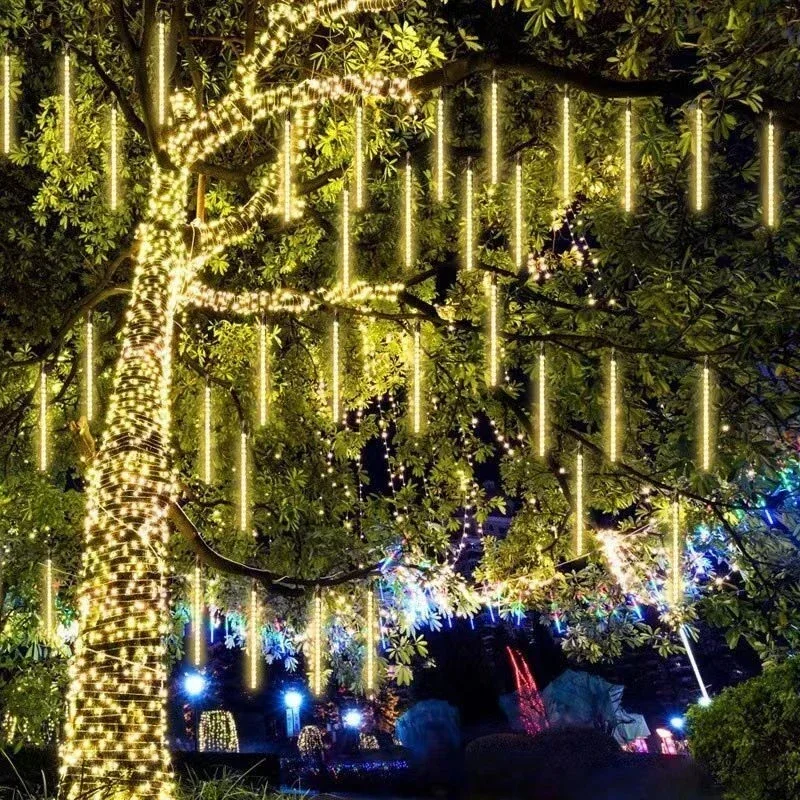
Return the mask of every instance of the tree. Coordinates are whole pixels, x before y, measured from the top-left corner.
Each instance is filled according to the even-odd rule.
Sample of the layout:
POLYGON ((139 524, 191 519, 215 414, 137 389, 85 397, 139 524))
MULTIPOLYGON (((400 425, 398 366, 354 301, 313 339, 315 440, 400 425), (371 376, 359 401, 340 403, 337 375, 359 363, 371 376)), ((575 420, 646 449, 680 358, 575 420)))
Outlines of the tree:
MULTIPOLYGON (((371 2, 325 6, 313 19, 291 5, 171 4, 168 28, 149 1, 137 16, 116 0, 106 13, 70 3, 17 2, 4 26, 16 42, 27 32, 32 63, 67 44, 80 69, 73 110, 79 146, 62 154, 59 99, 50 95, 13 156, 13 171, 26 177, 29 195, 13 195, 3 265, 10 272, 24 253, 21 288, 37 277, 39 249, 59 279, 39 312, 20 291, 7 332, 3 421, 11 472, 29 473, 16 430, 31 430, 30 369, 43 365, 58 394, 54 416, 75 419, 82 348, 75 325, 92 310, 111 368, 99 373, 106 414, 87 473, 80 635, 75 648, 64 764, 68 793, 118 780, 140 796, 169 793, 162 701, 168 616, 166 577, 171 567, 184 574, 195 558, 291 600, 385 572, 395 603, 397 673, 412 659, 416 624, 403 600, 434 602, 433 617, 474 611, 478 602, 564 611, 575 619, 566 646, 588 658, 665 636, 639 623, 594 546, 574 563, 576 456, 580 448, 592 528, 615 523, 637 540, 663 581, 662 531, 677 492, 689 527, 713 525, 758 603, 750 610, 770 633, 767 655, 791 647, 796 610, 773 587, 776 572, 796 582, 795 542, 775 560, 742 535, 758 499, 747 470, 777 483, 793 459, 797 405, 793 281, 797 166, 791 132, 798 126, 796 21, 784 7, 674 2, 640 9, 633 3, 557 2, 409 4, 371 2), (461 185, 468 162, 483 157, 481 90, 494 73, 502 82, 502 183, 475 178, 475 270, 463 268, 461 185), (490 544, 476 576, 485 593, 470 589, 452 566, 464 506, 480 521, 506 497, 523 503, 506 540, 490 544), (111 213, 100 201, 102 123, 95 98, 114 98, 128 127, 129 197, 124 212, 111 213), (352 219, 354 280, 349 293, 341 287, 340 198, 349 181, 359 101, 368 133, 368 207, 352 219), (784 136, 780 228, 764 227, 757 188, 758 136, 769 114, 784 136), (691 215, 685 195, 693 128, 684 116, 702 98, 713 201, 703 215, 691 215), (706 363, 715 379, 718 426, 713 469, 699 469, 692 403, 706 363), (619 202, 621 129, 625 99, 632 100, 638 147, 636 212, 626 213, 619 202), (218 405, 216 483, 203 482, 196 425, 207 380, 218 405), (608 460, 603 382, 612 352, 623 374, 620 458, 608 460), (433 203, 430 151, 439 89, 447 89, 447 200, 433 203), (273 347, 270 423, 258 429, 252 365, 258 362, 261 318, 273 347), (425 358, 426 430, 419 436, 405 417, 415 393, 404 388, 415 341, 425 358), (571 198, 557 197, 558 117, 566 85, 571 107, 571 198), (548 442, 544 459, 536 454, 531 397, 542 353, 546 357, 548 442), (246 521, 231 500, 241 442, 256 470, 252 519, 246 521), (341 406, 346 425, 320 401, 321 380, 330 392, 333 319, 339 324, 341 406), (293 203, 284 214, 281 157, 288 108, 295 143, 293 203), (159 124, 157 39, 164 34, 170 82, 181 87, 159 124), (516 258, 513 205, 516 156, 524 173, 523 264, 516 258), (499 352, 485 353, 484 323, 494 296, 502 306, 499 352), (502 495, 478 487, 475 467, 499 460, 502 495), (375 486, 362 464, 384 445, 389 487, 375 486), (409 163, 414 223, 410 269, 402 222, 409 163), (504 373, 486 380, 486 365, 501 359, 504 373), (173 548, 168 523, 184 535, 173 548), (130 293, 124 318, 117 302, 130 293)), ((75 483, 73 447, 60 442, 52 464, 60 483, 75 483)), ((21 97, 23 116, 46 94, 38 76, 21 97)), ((664 614, 673 625, 691 617, 691 608, 664 614)))

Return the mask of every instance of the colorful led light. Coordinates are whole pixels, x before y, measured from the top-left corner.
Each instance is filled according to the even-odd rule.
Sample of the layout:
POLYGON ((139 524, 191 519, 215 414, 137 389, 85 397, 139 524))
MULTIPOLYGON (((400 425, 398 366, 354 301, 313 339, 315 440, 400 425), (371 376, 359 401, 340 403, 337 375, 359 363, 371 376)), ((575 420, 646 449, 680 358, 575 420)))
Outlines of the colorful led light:
POLYGON ((575 493, 575 520, 576 554, 580 558, 584 551, 584 468, 582 451, 579 449, 576 458, 575 493))
POLYGON ((491 137, 490 146, 490 176, 492 185, 497 185, 499 180, 499 88, 495 71, 493 72, 491 81, 490 120, 491 137))
POLYGON ((365 621, 366 625, 365 658, 365 683, 366 693, 369 697, 374 696, 377 687, 376 672, 376 626, 377 622, 375 604, 375 595, 371 586, 367 588, 366 597, 366 617, 365 621))
POLYGON ((283 212, 285 224, 291 222, 293 213, 293 187, 292 182, 293 178, 292 174, 293 146, 292 125, 291 116, 287 113, 284 123, 283 166, 283 212))
POLYGON ((248 456, 248 437, 247 432, 243 430, 240 435, 239 460, 240 475, 239 476, 239 524, 240 530, 244 531, 248 530, 249 506, 248 481, 249 477, 248 456))
POLYGON ((406 154, 404 189, 404 252, 406 269, 409 270, 413 267, 414 256, 413 247, 413 175, 410 152, 406 154))
POLYGON ((10 153, 12 144, 12 117, 11 98, 12 66, 11 57, 8 51, 5 51, 3 57, 2 98, 2 152, 7 155, 10 153))
POLYGON ((445 194, 445 101, 444 90, 441 90, 438 97, 437 102, 436 143, 436 196, 439 203, 444 202, 445 194))
POLYGON ((515 262, 517 267, 521 269, 524 265, 524 260, 523 244, 524 240, 523 219, 523 177, 522 158, 520 153, 516 156, 515 173, 514 214, 514 222, 515 262))
POLYGON ((360 100, 356 107, 355 124, 355 151, 354 155, 355 199, 355 207, 360 210, 363 209, 365 200, 364 181, 364 115, 363 104, 360 100))
POLYGON ((157 24, 157 121, 159 126, 163 128, 167 122, 167 101, 168 87, 167 64, 167 29, 165 20, 162 17, 157 24))
POLYGON ((609 365, 609 404, 608 408, 609 420, 609 459, 612 463, 617 462, 618 452, 618 369, 616 357, 613 349, 609 365))
POLYGON ((201 569, 199 563, 196 563, 193 576, 192 609, 192 655, 193 665, 197 667, 202 666, 203 656, 202 650, 203 640, 203 631, 204 601, 201 569))
POLYGON ((210 383, 206 380, 204 385, 203 402, 203 427, 202 448, 203 478, 206 483, 210 484, 212 481, 212 395, 210 383))
POLYGON ((694 148, 695 152, 694 167, 694 174, 695 210, 699 212, 703 210, 705 201, 704 192, 704 159, 705 155, 704 138, 704 131, 705 125, 703 109, 699 101, 694 111, 694 148))
POLYGON ((334 315, 333 321, 332 344, 332 416, 335 424, 339 423, 341 413, 340 402, 340 331, 338 315, 334 315))
POLYGON ((249 688, 252 691, 257 690, 259 685, 259 660, 260 652, 258 631, 259 629, 259 615, 258 596, 255 584, 251 588, 250 598, 248 644, 248 666, 249 688))
POLYGON ((546 384, 547 378, 546 357, 543 345, 539 353, 538 375, 538 441, 538 453, 541 458, 546 457, 547 441, 547 432, 546 425, 547 409, 546 405, 547 401, 547 389, 546 384))
POLYGON ((570 111, 570 100, 568 92, 565 91, 563 96, 562 119, 562 198, 565 204, 569 203, 571 196, 571 155, 570 136, 571 132, 570 111))
POLYGON ((773 116, 771 111, 766 129, 766 175, 765 196, 763 201, 765 225, 770 228, 775 227, 776 223, 777 190, 776 185, 776 134, 773 116))
POLYGON ((350 203, 350 191, 349 186, 345 184, 342 194, 342 278, 341 283, 342 289, 345 294, 349 293, 350 289, 351 275, 351 236, 350 203))
POLYGON ((671 526, 672 540, 670 566, 670 590, 669 595, 671 604, 677 607, 683 600, 683 579, 682 575, 683 553, 683 546, 681 530, 681 510, 679 501, 675 500, 672 504, 671 513, 671 526))
POLYGON ((625 111, 624 132, 624 188, 623 203, 624 209, 628 214, 633 210, 633 145, 632 122, 632 110, 630 101, 628 101, 625 111))
POLYGON ((474 182, 474 174, 471 159, 468 159, 466 174, 465 203, 465 266, 468 271, 474 269, 474 196, 473 192, 474 182))
POLYGON ((63 87, 62 110, 62 131, 63 137, 62 141, 64 153, 70 153, 72 146, 72 136, 71 115, 72 93, 71 58, 69 52, 65 51, 63 58, 63 87))
POLYGON ((110 135, 109 158, 109 202, 111 210, 116 211, 119 205, 119 152, 118 129, 118 114, 116 104, 112 104, 110 112, 110 135))
POLYGON ((45 472, 48 468, 48 380, 45 368, 42 366, 40 370, 39 383, 39 436, 38 459, 39 470, 45 472))
POLYGON ((94 394, 95 390, 94 385, 94 328, 91 313, 86 318, 84 379, 85 391, 85 412, 88 421, 92 421, 94 417, 94 394))
POLYGON ((258 324, 259 371, 258 392, 259 423, 262 428, 268 423, 270 392, 270 370, 271 362, 266 321, 262 318, 258 324))

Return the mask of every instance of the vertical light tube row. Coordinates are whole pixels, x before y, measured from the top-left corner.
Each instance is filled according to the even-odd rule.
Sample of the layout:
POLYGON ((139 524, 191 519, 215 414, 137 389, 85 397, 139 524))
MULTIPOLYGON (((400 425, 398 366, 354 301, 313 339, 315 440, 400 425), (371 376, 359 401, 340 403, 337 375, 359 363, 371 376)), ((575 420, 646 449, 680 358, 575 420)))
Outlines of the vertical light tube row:
POLYGON ((287 112, 284 123, 283 174, 283 193, 284 221, 288 224, 292 219, 293 207, 292 164, 293 151, 292 132, 292 124, 290 114, 287 112))
POLYGON ((676 499, 672 504, 671 547, 670 570, 670 602, 675 608, 682 602, 683 592, 682 567, 683 552, 681 530, 681 513, 680 502, 676 499))
POLYGON ((368 585, 366 596, 366 640, 365 644, 366 654, 366 693, 368 697, 374 696, 376 689, 376 626, 375 597, 372 587, 368 585))
POLYGON ((413 340, 413 430, 414 434, 420 434, 422 427, 422 372, 421 333, 420 322, 415 324, 413 340))
POLYGON ((406 156, 404 190, 404 245, 405 265, 407 270, 413 266, 413 231, 412 224, 413 202, 413 177, 410 152, 406 156))
POLYGON ((162 18, 158 20, 157 31, 157 119, 159 127, 165 127, 167 120, 167 33, 165 20, 162 18))
POLYGON ((628 214, 633 210, 633 145, 632 122, 632 109, 630 100, 628 100, 625 111, 624 136, 624 197, 623 199, 624 209, 628 214))
POLYGON ((489 386, 496 387, 499 383, 499 327, 498 316, 499 312, 498 305, 498 290, 496 278, 493 275, 488 284, 489 328, 489 386))
POLYGON ((39 466, 39 470, 43 472, 48 469, 48 379, 45 367, 42 365, 40 369, 39 386, 39 451, 38 456, 39 466))
POLYGON ((695 183, 694 187, 695 191, 695 211, 702 211, 705 203, 704 190, 704 129, 705 125, 704 118, 704 113, 699 100, 694 112, 695 169, 695 183))
POLYGON ((312 665, 312 691, 315 696, 319 697, 322 693, 322 630, 323 626, 322 613, 322 598, 321 593, 318 589, 314 596, 313 607, 313 625, 312 630, 313 642, 312 665))
POLYGON ((444 90, 440 90, 437 102, 437 123, 436 146, 436 183, 437 201, 440 203, 444 202, 445 194, 445 103, 444 90))
POLYGON ((515 175, 515 201, 514 205, 515 233, 515 261, 516 265, 520 270, 523 266, 523 243, 524 239, 523 222, 523 177, 522 158, 520 153, 516 156, 515 175))
POLYGON ((3 91, 2 114, 3 153, 7 155, 11 152, 12 138, 11 87, 12 79, 12 66, 10 53, 6 50, 3 56, 3 74, 2 87, 3 91))
POLYGON ((45 570, 44 581, 45 585, 44 634, 45 641, 49 644, 54 643, 55 626, 53 581, 53 566, 51 557, 48 556, 45 563, 45 570))
POLYGON ((764 206, 765 222, 766 226, 771 228, 776 226, 776 155, 775 128, 773 114, 774 113, 770 112, 767 127, 766 185, 765 190, 764 206))
POLYGON ((538 384, 538 451, 539 457, 544 458, 546 454, 547 441, 546 426, 547 411, 546 407, 547 397, 547 391, 546 382, 547 378, 546 357, 544 350, 544 345, 541 346, 539 357, 538 384))
POLYGON ((240 500, 239 519, 240 530, 246 531, 248 527, 248 506, 249 502, 248 491, 248 436, 246 431, 242 430, 240 436, 239 463, 240 466, 239 487, 240 500))
POLYGON ((333 318, 332 351, 332 413, 334 424, 338 424, 341 412, 340 405, 340 332, 338 315, 336 313, 333 318))
POLYGON ((212 480, 212 400, 211 387, 207 378, 204 385, 203 406, 203 440, 202 444, 203 450, 203 478, 206 483, 210 484, 212 480))
POLYGON ((249 666, 249 688, 255 691, 258 687, 259 648, 258 633, 258 614, 259 610, 258 603, 258 596, 255 584, 251 586, 250 601, 249 626, 248 644, 249 666))
POLYGON ((474 199, 473 195, 474 175, 471 158, 470 158, 467 165, 466 176, 465 219, 465 266, 468 271, 474 269, 474 199))
POLYGON ((490 145, 490 176, 492 185, 497 185, 499 180, 499 89, 495 71, 493 71, 491 82, 491 107, 490 111, 491 119, 490 126, 491 130, 490 134, 491 138, 490 145))
POLYGON ((110 137, 109 160, 110 172, 109 179, 110 183, 109 188, 109 195, 110 207, 112 211, 118 210, 119 200, 118 149, 119 145, 118 140, 118 113, 116 103, 112 103, 110 114, 110 137))
POLYGON ((712 464, 711 443, 711 374, 707 357, 704 362, 702 371, 701 402, 701 457, 702 467, 704 471, 710 470, 712 464))
POLYGON ((575 506, 576 556, 580 557, 584 551, 584 473, 583 454, 581 449, 579 448, 576 458, 575 506))
POLYGON ((562 198, 565 205, 569 204, 571 193, 571 157, 570 134, 571 125, 570 118, 570 98, 568 92, 565 90, 563 98, 562 123, 562 198))
POLYGON ((85 346, 85 407, 87 420, 91 422, 94 417, 94 328, 91 314, 87 314, 86 323, 85 346))
POLYGON ((609 367, 609 461, 613 463, 617 461, 618 453, 618 431, 617 427, 618 419, 618 371, 615 351, 612 349, 609 367))
POLYGON ((351 272, 351 238, 350 205, 350 190, 349 185, 345 183, 342 195, 342 290, 346 293, 350 292, 351 272))
POLYGON ((259 359, 259 423, 261 427, 267 425, 269 414, 270 372, 270 347, 268 339, 268 330, 266 319, 262 317, 258 325, 259 359))
POLYGON ((69 51, 65 51, 63 58, 63 106, 62 110, 63 146, 64 153, 70 153, 72 148, 71 111, 72 95, 71 68, 71 59, 69 51))
POLYGON ((363 209, 365 201, 364 182, 364 117, 363 102, 360 100, 356 107, 355 126, 355 151, 354 155, 355 189, 355 207, 360 210, 363 209))
POLYGON ((196 561, 193 578, 192 616, 193 628, 193 660, 194 666, 199 667, 202 663, 203 612, 203 596, 202 575, 199 563, 196 561))

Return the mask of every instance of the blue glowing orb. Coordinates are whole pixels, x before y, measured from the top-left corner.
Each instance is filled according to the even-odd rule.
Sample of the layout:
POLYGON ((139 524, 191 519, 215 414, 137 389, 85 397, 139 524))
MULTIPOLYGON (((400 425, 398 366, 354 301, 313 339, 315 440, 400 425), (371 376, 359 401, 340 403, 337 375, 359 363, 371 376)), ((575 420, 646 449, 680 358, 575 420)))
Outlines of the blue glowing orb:
POLYGON ((284 702, 287 709, 297 710, 301 707, 303 698, 302 693, 293 689, 285 692, 284 697, 284 702))
POLYGON ((685 723, 685 718, 681 716, 675 716, 670 719, 670 726, 675 730, 680 731, 684 729, 685 723))
POLYGON ((361 727, 363 720, 363 716, 360 710, 354 709, 349 709, 343 716, 343 722, 346 727, 356 729, 361 727))
POLYGON ((201 673, 190 673, 185 675, 183 684, 186 694, 192 697, 198 697, 205 691, 207 684, 206 678, 201 673))

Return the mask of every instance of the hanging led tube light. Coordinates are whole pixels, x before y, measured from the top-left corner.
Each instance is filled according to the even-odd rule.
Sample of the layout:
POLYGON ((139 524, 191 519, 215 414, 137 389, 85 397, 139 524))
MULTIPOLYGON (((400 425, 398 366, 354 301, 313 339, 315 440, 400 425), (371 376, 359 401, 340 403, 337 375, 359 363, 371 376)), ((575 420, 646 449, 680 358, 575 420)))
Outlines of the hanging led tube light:
POLYGON ((683 546, 681 530, 681 510, 679 501, 677 499, 672 503, 671 512, 671 540, 670 579, 669 599, 673 607, 679 606, 683 599, 683 578, 682 574, 683 554, 683 546))
POLYGON ((773 113, 770 112, 766 128, 766 163, 763 205, 764 215, 764 224, 771 229, 777 225, 777 181, 776 177, 777 171, 777 163, 776 132, 773 113))
POLYGON ((444 90, 441 89, 437 101, 436 142, 436 198, 439 203, 443 203, 445 198, 445 99, 444 90))
POLYGON ((258 392, 259 423, 262 428, 267 424, 269 413, 270 375, 270 350, 266 320, 262 317, 258 324, 258 359, 259 369, 258 392))
POLYGON ((375 605, 375 595, 372 587, 368 585, 366 595, 366 608, 365 619, 366 625, 365 648, 365 687, 367 698, 375 695, 377 686, 376 653, 376 627, 378 623, 375 605))
POLYGON ((417 322, 414 329, 413 338, 413 379, 412 392, 412 430, 415 435, 419 435, 422 430, 423 421, 422 408, 422 361, 421 330, 420 323, 417 322))
POLYGON ((164 127, 167 123, 168 110, 167 109, 168 104, 167 99, 168 95, 167 56, 167 27, 165 19, 162 16, 157 23, 157 120, 159 127, 164 127))
POLYGON ((693 114, 694 119, 693 132, 694 158, 694 209, 698 212, 703 210, 705 203, 705 177, 704 170, 705 148, 705 123, 704 112, 700 101, 698 101, 693 114))
POLYGON ((492 387, 498 386, 500 382, 499 333, 499 303, 496 276, 492 276, 487 283, 488 305, 488 384, 492 387))
POLYGON ((570 140, 571 132, 570 109, 570 97, 566 89, 563 96, 562 115, 562 183, 561 187, 562 195, 562 199, 565 205, 568 205, 571 197, 571 147, 570 140))
POLYGON ((350 292, 351 274, 351 236, 350 191, 349 185, 346 182, 342 194, 342 274, 341 278, 342 290, 346 293, 350 292))
POLYGON ((203 480, 209 485, 212 481, 212 396, 210 382, 206 379, 204 386, 203 401, 203 426, 202 449, 203 480))
POLYGON ((12 144, 12 120, 11 87, 13 77, 12 72, 12 62, 10 53, 6 50, 3 55, 2 88, 2 150, 3 154, 7 155, 11 152, 12 144))
POLYGON ((258 634, 259 626, 259 615, 258 594, 254 583, 251 588, 250 599, 248 635, 248 679, 249 689, 253 691, 257 690, 259 686, 259 638, 258 634))
POLYGON ((72 122, 71 117, 72 93, 71 57, 69 51, 65 51, 63 57, 63 87, 62 110, 62 140, 63 150, 65 154, 70 154, 72 147, 72 122))
POLYGON ((612 349, 609 365, 609 399, 608 403, 609 437, 609 445, 608 458, 611 463, 616 463, 618 456, 618 366, 615 351, 612 349))
POLYGON ((340 331, 338 314, 334 314, 333 321, 332 344, 332 391, 331 395, 332 403, 332 415, 334 424, 338 424, 341 416, 340 379, 340 331))
POLYGON ((413 250, 413 176, 411 160, 411 155, 407 152, 406 157, 404 180, 404 248, 405 264, 406 270, 410 270, 413 266, 414 255, 413 250))
POLYGON ((710 471, 712 464, 712 422, 711 373, 706 356, 703 364, 701 380, 701 462, 703 471, 710 471))
POLYGON ((87 420, 91 422, 94 417, 94 395, 95 391, 94 382, 94 328, 92 315, 88 313, 86 321, 85 344, 85 364, 84 368, 85 372, 84 378, 85 390, 85 411, 87 420))
POLYGON ((355 146, 354 161, 355 207, 359 210, 363 209, 365 203, 364 170, 364 115, 363 102, 360 100, 356 107, 355 124, 355 146))
POLYGON ((119 204, 119 147, 118 114, 116 103, 111 106, 110 114, 109 163, 109 204, 112 211, 118 210, 119 204))
POLYGON ((543 343, 540 350, 538 362, 538 400, 537 404, 538 420, 538 453, 540 458, 546 457, 547 443, 547 388, 546 384, 547 378, 547 374, 546 357, 543 343))
POLYGON ((514 246, 515 262, 518 269, 524 268, 524 259, 523 244, 524 240, 523 219, 523 171, 521 154, 517 154, 515 168, 514 205, 514 246))
POLYGON ((494 187, 499 181, 499 88, 495 71, 493 71, 491 82, 490 115, 490 175, 491 183, 494 187))
POLYGON ((317 590, 313 599, 312 622, 312 646, 313 650, 311 656, 311 689, 314 696, 318 697, 322 696, 323 688, 322 650, 323 646, 322 638, 323 636, 323 619, 322 598, 321 591, 317 590))
POLYGON ((634 179, 633 174, 633 129, 632 108, 630 100, 628 100, 625 111, 624 124, 624 178, 623 205, 625 212, 631 213, 633 208, 633 183, 634 179))
POLYGON ((248 479, 248 436, 246 431, 242 430, 240 436, 239 461, 240 472, 239 479, 239 524, 240 530, 244 531, 248 530, 249 506, 248 479))
POLYGON ((193 576, 192 595, 192 659, 194 667, 201 667, 203 660, 203 633, 204 599, 203 595, 202 574, 199 562, 196 562, 193 576))
POLYGON ((576 557, 583 556, 584 550, 584 473, 583 454, 581 449, 579 448, 576 458, 575 497, 575 529, 576 557))
POLYGON ((293 149, 293 141, 291 116, 288 112, 284 121, 283 171, 283 202, 284 222, 288 224, 292 221, 293 207, 293 187, 292 183, 293 179, 292 171, 293 149))
POLYGON ((468 158, 466 173, 465 202, 465 266, 466 270, 470 271, 474 269, 474 196, 473 192, 474 188, 474 174, 471 158, 468 158))
POLYGON ((53 644, 55 637, 55 618, 54 599, 53 576, 53 565, 51 557, 48 557, 45 562, 44 575, 44 589, 43 638, 47 644, 53 644))
POLYGON ((43 364, 40 369, 39 384, 39 433, 38 462, 39 470, 43 472, 48 469, 48 382, 47 373, 43 364))

